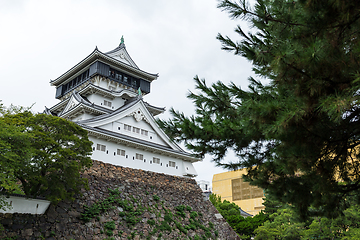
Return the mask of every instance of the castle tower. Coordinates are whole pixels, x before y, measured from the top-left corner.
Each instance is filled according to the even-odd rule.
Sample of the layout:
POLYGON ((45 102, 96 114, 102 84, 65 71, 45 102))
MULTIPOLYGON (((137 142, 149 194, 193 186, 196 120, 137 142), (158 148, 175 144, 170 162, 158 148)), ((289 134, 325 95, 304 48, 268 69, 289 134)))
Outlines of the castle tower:
POLYGON ((157 79, 159 75, 149 73, 142 70, 137 66, 128 53, 122 37, 120 45, 111 51, 104 53, 95 48, 93 52, 73 67, 56 79, 49 82, 57 88, 55 97, 61 101, 49 109, 45 108, 45 113, 69 119, 87 130, 89 138, 93 143, 92 159, 121 166, 186 177, 193 177, 197 175, 192 163, 201 161, 183 150, 164 133, 155 122, 154 116, 164 112, 166 108, 154 107, 143 100, 143 96, 149 94, 151 82, 157 79))

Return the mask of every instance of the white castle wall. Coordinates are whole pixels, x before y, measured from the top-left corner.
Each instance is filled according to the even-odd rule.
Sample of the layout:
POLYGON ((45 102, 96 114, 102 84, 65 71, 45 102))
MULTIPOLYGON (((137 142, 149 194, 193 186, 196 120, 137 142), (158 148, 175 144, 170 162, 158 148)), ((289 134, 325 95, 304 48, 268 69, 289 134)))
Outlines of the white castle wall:
POLYGON ((179 176, 183 176, 187 167, 187 172, 193 172, 193 174, 197 174, 195 170, 190 162, 186 162, 180 159, 177 159, 163 155, 142 150, 118 144, 101 139, 96 138, 90 135, 89 138, 93 143, 93 150, 92 159, 97 160, 115 165, 150 171, 172 175, 179 176), (97 150, 97 144, 105 145, 106 147, 105 151, 97 150), (117 155, 117 149, 125 150, 125 156, 117 155), (143 154, 143 160, 136 159, 136 154, 143 154), (160 159, 160 165, 153 162, 153 157, 160 159), (169 161, 175 162, 175 167, 171 167, 169 164, 169 161))
POLYGON ((124 105, 125 100, 124 99, 119 97, 114 99, 109 98, 101 96, 96 94, 91 94, 93 95, 89 95, 87 98, 90 102, 95 104, 109 109, 114 110, 124 105), (104 104, 104 100, 111 102, 111 107, 108 106, 104 104))
POLYGON ((4 197, 3 201, 7 202, 9 206, 11 207, 4 210, 0 209, 0 213, 14 213, 33 214, 42 214, 46 211, 50 204, 50 201, 45 200, 28 198, 15 196, 11 196, 9 197, 4 197))
POLYGON ((151 126, 143 120, 138 122, 132 116, 128 116, 118 121, 104 125, 100 126, 100 128, 104 129, 118 133, 133 137, 144 140, 161 145, 166 146, 167 146, 164 141, 160 138, 151 126), (124 126, 124 124, 131 126, 131 131, 126 130, 124 126), (133 131, 133 127, 136 127, 140 129, 139 133, 133 131), (144 130, 148 131, 148 135, 142 134, 140 130, 144 130))
POLYGON ((95 116, 88 113, 82 113, 82 114, 70 120, 75 121, 77 121, 89 119, 94 117, 95 116))

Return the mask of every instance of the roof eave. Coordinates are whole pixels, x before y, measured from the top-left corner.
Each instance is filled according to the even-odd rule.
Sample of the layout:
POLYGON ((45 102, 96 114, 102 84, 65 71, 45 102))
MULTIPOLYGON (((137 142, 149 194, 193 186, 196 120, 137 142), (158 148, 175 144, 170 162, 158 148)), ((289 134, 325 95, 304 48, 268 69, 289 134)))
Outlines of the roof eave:
POLYGON ((138 74, 148 81, 152 81, 157 79, 158 75, 159 74, 151 74, 139 69, 137 69, 127 64, 108 56, 100 51, 96 48, 93 52, 81 61, 66 72, 56 79, 50 81, 51 86, 58 86, 69 78, 80 70, 91 65, 91 64, 97 60, 103 60, 104 62, 116 64, 119 68, 122 68, 131 72, 134 74, 138 74))

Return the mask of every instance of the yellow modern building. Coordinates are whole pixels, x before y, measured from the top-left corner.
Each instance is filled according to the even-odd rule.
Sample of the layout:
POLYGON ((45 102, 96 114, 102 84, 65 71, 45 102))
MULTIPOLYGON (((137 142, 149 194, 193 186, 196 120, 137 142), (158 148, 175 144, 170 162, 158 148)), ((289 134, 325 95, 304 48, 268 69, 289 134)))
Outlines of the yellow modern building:
POLYGON ((265 208, 262 204, 263 203, 264 193, 262 189, 251 185, 247 182, 242 179, 242 175, 246 173, 246 169, 242 169, 240 170, 232 171, 216 174, 213 175, 212 185, 213 189, 213 193, 221 196, 222 201, 226 200, 230 202, 234 202, 236 204, 244 211, 252 215, 255 215, 265 208))

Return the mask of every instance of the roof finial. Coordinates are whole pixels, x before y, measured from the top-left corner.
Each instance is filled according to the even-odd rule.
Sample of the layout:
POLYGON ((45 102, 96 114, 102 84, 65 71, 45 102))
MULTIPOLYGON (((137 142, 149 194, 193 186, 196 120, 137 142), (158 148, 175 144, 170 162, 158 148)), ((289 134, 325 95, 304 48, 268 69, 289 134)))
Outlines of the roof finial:
POLYGON ((124 39, 123 35, 122 35, 120 44, 118 45, 124 44, 124 39))

